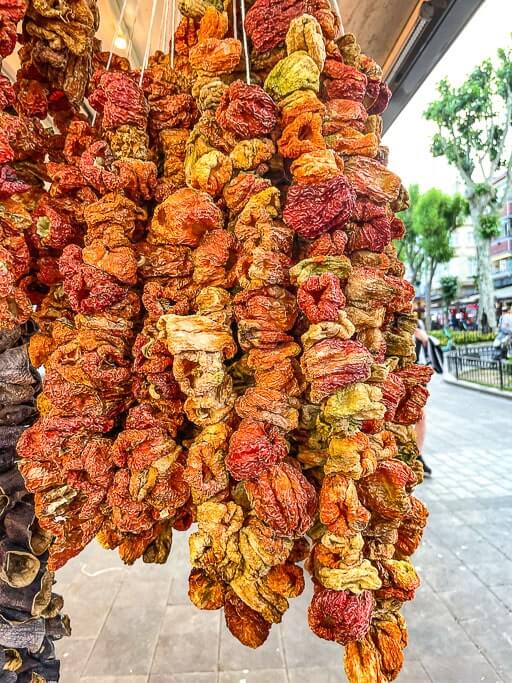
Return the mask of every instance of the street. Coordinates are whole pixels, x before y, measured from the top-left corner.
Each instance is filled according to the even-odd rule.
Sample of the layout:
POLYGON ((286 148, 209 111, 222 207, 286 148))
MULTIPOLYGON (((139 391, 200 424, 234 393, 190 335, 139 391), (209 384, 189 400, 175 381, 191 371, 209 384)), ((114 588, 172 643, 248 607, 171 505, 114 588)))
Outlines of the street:
MULTIPOLYGON (((512 401, 448 385, 435 376, 428 411, 425 457, 434 475, 416 492, 429 506, 431 515, 424 541, 414 560, 423 582, 414 602, 404 609, 411 633, 400 683, 512 683, 512 401)), ((125 568, 114 552, 102 550, 95 542, 57 574, 56 592, 63 593, 74 636, 57 643, 57 655, 62 659, 62 683, 338 683, 344 681, 341 647, 318 639, 308 629, 306 615, 311 592, 310 581, 303 596, 293 600, 280 626, 274 626, 265 645, 254 651, 243 647, 227 632, 221 612, 201 612, 190 604, 187 597, 188 553, 186 534, 176 534, 169 561, 165 566, 139 564, 125 568)))

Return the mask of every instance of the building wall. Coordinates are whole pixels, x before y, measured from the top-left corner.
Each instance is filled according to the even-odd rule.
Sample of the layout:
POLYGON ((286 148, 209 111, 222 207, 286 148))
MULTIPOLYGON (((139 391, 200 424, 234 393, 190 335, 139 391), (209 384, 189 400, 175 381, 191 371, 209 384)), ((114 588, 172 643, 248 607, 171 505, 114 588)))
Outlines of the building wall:
MULTIPOLYGON (((498 237, 492 241, 491 248, 491 255, 493 275, 496 290, 512 284, 512 197, 510 197, 504 204, 500 225, 500 233, 498 237)), ((495 184, 497 191, 500 192, 504 181, 501 177, 495 184)))
MULTIPOLYGON (((440 278, 449 275, 458 277, 461 290, 460 295, 463 296, 474 291, 474 279, 477 275, 476 252, 473 233, 473 227, 469 218, 466 223, 454 231, 451 242, 455 252, 454 258, 448 263, 439 266, 433 284, 434 292, 440 288, 440 278)), ((491 242, 491 255, 493 275, 496 289, 511 285, 512 281, 512 197, 504 206, 500 226, 500 235, 491 242)))
POLYGON ((455 255, 449 263, 438 266, 433 285, 434 290, 439 288, 441 278, 448 275, 457 277, 462 290, 474 288, 474 278, 477 274, 476 259, 476 252, 473 234, 473 225, 469 222, 467 222, 455 230, 452 236, 451 242, 455 255))

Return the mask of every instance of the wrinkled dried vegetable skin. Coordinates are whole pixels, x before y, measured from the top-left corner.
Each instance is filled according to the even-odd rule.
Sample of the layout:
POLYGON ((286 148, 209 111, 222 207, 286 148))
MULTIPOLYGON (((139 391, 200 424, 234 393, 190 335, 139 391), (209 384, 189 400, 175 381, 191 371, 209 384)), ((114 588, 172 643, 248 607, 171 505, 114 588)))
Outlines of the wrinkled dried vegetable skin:
MULTIPOLYGON (((188 419, 200 429, 188 449, 185 477, 190 484, 193 503, 197 505, 198 531, 189 539, 193 570, 190 577, 189 595, 197 606, 209 609, 224 606, 227 626, 242 643, 255 648, 267 638, 271 623, 278 622, 288 605, 287 598, 302 592, 302 570, 294 565, 286 572, 283 563, 292 548, 294 538, 311 525, 316 499, 313 487, 304 479, 299 469, 283 462, 289 453, 284 434, 297 424, 299 387, 296 375, 298 367, 293 360, 298 348, 287 333, 297 319, 294 297, 287 289, 292 234, 279 221, 279 193, 260 177, 276 149, 272 140, 279 110, 263 88, 234 80, 228 87, 194 61, 190 62, 200 79, 199 104, 201 115, 189 139, 185 157, 185 179, 189 187, 169 197, 155 212, 150 234, 171 244, 187 244, 192 251, 193 281, 198 285, 189 315, 170 313, 161 317, 158 325, 174 358, 176 379, 187 398, 183 406, 188 419), (237 320, 240 346, 246 353, 236 362, 242 372, 235 393, 233 381, 238 375, 229 373, 226 364, 239 350, 229 328, 232 316, 237 320), (231 476, 244 482, 239 505, 220 503, 230 495, 231 476), (245 362, 255 376, 255 386, 246 390, 242 378, 245 362), (291 505, 288 519, 276 519, 275 510, 287 500, 291 505), (275 362, 269 365, 257 361, 260 354, 273 354, 275 362), (240 283, 242 289, 231 299, 229 292, 240 283), (227 216, 217 209, 215 203, 228 206, 227 216), (266 580, 273 568, 279 572, 271 583, 266 580), (173 202, 177 208, 167 211, 166 202, 173 202), (250 490, 257 477, 259 488, 250 490), (226 217, 233 230, 226 231, 226 217)), ((215 28, 217 41, 224 41, 223 23, 215 10, 209 8, 201 20, 194 54, 208 51, 213 44, 208 37, 215 28)))
MULTIPOLYGON (((412 361, 410 331, 400 326, 412 312, 413 289, 405 282, 390 241, 403 236, 403 227, 393 214, 401 195, 400 180, 378 161, 381 125, 378 115, 385 104, 385 87, 380 85, 381 72, 373 61, 356 50, 352 36, 345 36, 322 52, 316 38, 322 29, 313 16, 291 21, 286 38, 288 56, 275 64, 264 84, 287 118, 278 149, 284 155, 293 158, 292 183, 287 193, 283 216, 286 224, 312 244, 304 255, 317 254, 291 268, 292 283, 297 286, 297 302, 310 327, 302 337, 303 352, 300 361, 312 410, 299 439, 299 458, 314 473, 321 484, 319 503, 319 528, 309 563, 316 589, 309 613, 310 626, 319 636, 345 645, 365 639, 372 652, 375 679, 395 678, 402 664, 403 626, 384 637, 386 619, 400 621, 398 606, 412 598, 419 581, 410 563, 402 556, 404 537, 398 547, 398 529, 411 529, 411 549, 415 549, 427 516, 417 504, 413 516, 411 491, 418 477, 406 463, 399 461, 401 444, 386 427, 385 418, 407 425, 419 419, 428 392, 424 387, 430 375, 416 371, 412 361), (325 125, 319 137, 318 131, 316 98, 323 100, 325 125), (391 668, 387 662, 383 643, 397 653, 391 668), (346 268, 330 269, 331 262, 348 256, 346 268), (347 236, 335 242, 327 239, 328 233, 341 233, 347 236), (349 443, 359 437, 359 445, 355 453, 349 443), (360 606, 353 598, 366 596, 360 606), (330 148, 330 161, 322 150, 330 148), (403 346, 398 355, 398 336, 403 346), (316 81, 318 67, 323 73, 316 81), (384 612, 385 620, 375 618, 384 612)), ((351 683, 367 680, 351 662, 357 651, 348 648, 345 667, 351 683)), ((251 12, 256 15, 261 1, 257 0, 251 12)))
MULTIPOLYGON (((47 150, 51 158, 56 136, 43 129, 38 121, 48 114, 48 88, 38 80, 26 79, 21 70, 13 87, 5 75, 0 80, 0 105, 2 124, 0 163, 0 260, 2 264, 0 282, 0 607, 2 621, 0 632, 0 666, 3 670, 2 678, 9 681, 26 680, 59 681, 60 662, 55 658, 54 641, 70 634, 69 619, 61 614, 63 599, 53 592, 54 574, 48 570, 47 551, 52 536, 38 525, 33 499, 27 490, 16 461, 16 444, 19 437, 37 416, 36 397, 41 385, 40 377, 29 361, 28 342, 36 327, 29 320, 32 314, 32 297, 37 296, 37 289, 31 291, 33 258, 30 234, 33 220, 31 215, 41 193, 39 177, 29 171, 32 162, 36 170, 47 150)), ((32 7, 31 3, 16 0, 3 4, 0 10, 0 57, 6 57, 16 47, 16 25, 32 7)), ((50 236, 42 224, 42 234, 49 236, 49 245, 58 249, 69 226, 63 224, 50 236)), ((53 265, 50 258, 40 266, 42 283, 52 277, 53 265)))
MULTIPOLYGON (((118 547, 123 560, 166 561, 174 528, 185 529, 194 518, 198 528, 190 537, 189 599, 201 609, 223 609, 228 628, 245 646, 258 647, 304 587, 301 559, 313 577, 315 592, 307 618, 315 634, 346 646, 346 667, 351 683, 396 678, 408 637, 398 607, 413 597, 419 580, 408 558, 419 544, 428 512, 411 493, 421 476, 411 427, 424 409, 429 373, 414 365, 412 297, 391 242, 403 236, 403 226, 393 213, 405 207, 406 195, 397 176, 386 168, 380 115, 390 98, 379 67, 361 51, 352 35, 338 36, 338 21, 327 0, 254 0, 247 12, 246 27, 251 43, 252 84, 242 81, 241 43, 234 38, 222 3, 184 1, 175 43, 175 70, 160 52, 152 58, 140 88, 126 61, 115 56, 107 73, 105 57, 95 57, 97 69, 89 84, 89 100, 99 113, 94 131, 76 120, 67 130, 63 150, 47 166, 57 204, 39 203, 31 238, 40 255, 37 278, 51 288, 41 307, 42 333, 32 347, 33 356, 46 359, 47 381, 39 405, 43 418, 22 440, 22 467, 48 531, 58 535, 49 560, 57 567, 98 534, 105 547, 118 547), (66 519, 65 531, 55 521, 55 511, 66 519)), ((44 31, 25 29, 34 38, 60 36, 66 46, 71 34, 47 21, 44 31)), ((77 60, 88 51, 88 28, 95 23, 89 15, 75 46, 77 60)), ((9 123, 9 131, 32 129, 36 143, 41 132, 29 119, 9 123)), ((32 110, 44 112, 44 87, 32 86, 32 110)), ((16 150, 21 156, 42 155, 43 146, 16 150)), ((38 55, 29 46, 22 57, 28 63, 38 55)))
POLYGON ((0 544, 0 608, 3 624, 0 628, 0 656, 4 662, 11 662, 11 680, 18 681, 18 673, 34 676, 39 675, 42 680, 55 681, 59 679, 60 662, 55 658, 54 641, 70 634, 69 619, 61 614, 63 603, 61 596, 52 592, 55 577, 47 568, 47 551, 52 539, 50 534, 40 527, 36 518, 33 499, 27 490, 15 461, 17 439, 36 417, 35 399, 40 387, 40 377, 29 361, 27 347, 28 340, 34 329, 32 323, 28 323, 0 333, 0 392, 2 396, 2 408, 0 412, 0 447, 1 451, 0 472, 1 507, 0 544))
MULTIPOLYGON (((42 525, 57 537, 49 550, 51 567, 61 566, 96 536, 105 547, 118 548, 123 560, 130 564, 143 554, 146 561, 164 562, 170 549, 171 527, 190 494, 182 475, 181 450, 173 438, 182 419, 178 387, 169 369, 171 361, 164 346, 152 343, 155 326, 146 328, 146 338, 135 338, 141 306, 138 290, 139 266, 145 263, 135 252, 147 217, 145 203, 156 192, 157 175, 155 163, 149 160, 147 125, 149 105, 135 78, 118 69, 107 72, 100 65, 90 97, 99 112, 97 130, 78 125, 69 128, 65 141, 67 170, 76 169, 81 173, 83 191, 90 194, 82 216, 83 244, 67 244, 59 260, 62 289, 71 310, 68 319, 70 336, 56 338, 48 351, 44 392, 40 402, 45 416, 25 434, 19 446, 24 476, 35 497, 42 525), (123 157, 117 160, 114 154, 120 141, 122 136, 123 157), (115 427, 115 434, 106 436, 115 427)), ((159 292, 153 290, 143 299, 150 309, 156 303, 159 292)), ((57 176, 49 193, 59 191, 57 176)))

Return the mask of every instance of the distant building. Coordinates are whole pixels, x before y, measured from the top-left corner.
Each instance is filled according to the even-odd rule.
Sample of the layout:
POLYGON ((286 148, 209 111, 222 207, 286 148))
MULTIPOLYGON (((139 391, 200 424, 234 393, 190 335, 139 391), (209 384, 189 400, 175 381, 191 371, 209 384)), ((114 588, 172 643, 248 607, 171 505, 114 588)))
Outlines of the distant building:
MULTIPOLYGON (((453 232, 451 243, 455 253, 451 261, 438 267, 433 283, 432 300, 432 317, 437 320, 441 317, 444 308, 440 291, 440 281, 442 277, 449 275, 458 277, 459 286, 458 299, 454 302, 453 307, 465 310, 470 319, 475 319, 476 315, 479 297, 477 280, 478 272, 473 230, 473 226, 469 217, 467 221, 453 232)), ((492 270, 497 301, 503 303, 512 303, 512 196, 510 196, 503 209, 500 224, 500 235, 491 241, 491 250, 492 270)), ((504 176, 500 176, 494 184, 498 192, 502 191, 504 176)), ((417 295, 422 296, 421 288, 417 295)))
MULTIPOLYGON (((508 198, 504 205, 501 218, 499 236, 492 241, 491 248, 491 255, 493 276, 497 299, 504 301, 512 301, 512 197, 510 193, 508 198)), ((496 179, 495 186, 498 192, 502 189, 504 181, 504 175, 496 179)))
POLYGON ((439 320, 442 316, 444 308, 440 286, 441 278, 448 276, 457 276, 459 287, 458 297, 455 303, 465 305, 473 303, 477 296, 476 278, 477 274, 476 248, 474 241, 472 222, 468 219, 465 223, 457 228, 453 233, 451 239, 451 245, 454 250, 454 256, 449 263, 439 264, 434 278, 432 292, 432 317, 439 320))
POLYGON ((457 277, 459 282, 459 296, 462 297, 475 293, 476 289, 475 280, 477 273, 476 249, 474 240, 473 227, 469 219, 465 223, 456 229, 453 233, 450 241, 451 245, 454 250, 454 256, 450 262, 438 266, 433 285, 435 289, 439 288, 441 278, 449 275, 457 277))

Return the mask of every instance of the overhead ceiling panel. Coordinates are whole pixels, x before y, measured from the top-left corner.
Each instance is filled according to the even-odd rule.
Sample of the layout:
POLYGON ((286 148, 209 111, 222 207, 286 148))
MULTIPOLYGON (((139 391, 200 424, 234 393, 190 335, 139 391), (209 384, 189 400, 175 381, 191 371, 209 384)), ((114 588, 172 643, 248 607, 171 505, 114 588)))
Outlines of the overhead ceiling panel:
POLYGON ((364 52, 376 60, 378 64, 384 66, 402 32, 407 26, 409 20, 417 11, 422 2, 417 0, 381 0, 377 2, 373 0, 341 0, 341 11, 345 30, 355 34, 364 52))
MULTIPOLYGON (((421 4, 421 0, 344 0, 338 0, 345 30, 356 34, 364 52, 372 56, 379 64, 384 65, 412 16, 421 4)), ((145 50, 146 41, 150 41, 150 49, 154 50, 159 47, 164 25, 163 8, 164 0, 158 0, 152 34, 148 36, 153 2, 146 0, 126 0, 124 19, 120 28, 120 34, 128 41, 133 30, 133 45, 132 58, 136 61, 141 61, 145 50)), ((108 49, 116 24, 116 19, 121 12, 125 0, 98 0, 102 19, 99 34, 104 44, 104 49, 108 49)), ((167 22, 169 31, 171 18, 167 22)), ((123 55, 123 50, 115 50, 123 55)))

